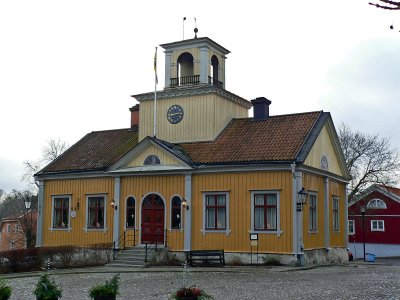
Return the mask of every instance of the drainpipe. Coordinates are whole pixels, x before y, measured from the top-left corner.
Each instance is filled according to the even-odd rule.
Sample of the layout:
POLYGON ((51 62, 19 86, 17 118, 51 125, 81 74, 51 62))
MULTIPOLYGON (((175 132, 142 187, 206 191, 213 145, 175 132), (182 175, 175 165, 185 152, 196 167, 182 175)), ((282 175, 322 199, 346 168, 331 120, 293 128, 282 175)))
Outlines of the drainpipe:
POLYGON ((121 184, 120 177, 116 177, 115 179, 114 186, 114 200, 113 215, 114 213, 113 220, 113 243, 115 246, 115 250, 119 248, 118 242, 119 244, 119 222, 120 216, 119 218, 120 194, 121 184))
POLYGON ((43 210, 44 202, 44 191, 45 185, 44 181, 39 181, 38 203, 37 216, 37 226, 36 243, 36 247, 38 247, 42 246, 43 224, 43 220, 44 216, 43 210))
POLYGON ((192 176, 190 173, 189 175, 185 175, 185 195, 184 197, 187 202, 187 206, 183 208, 184 210, 184 251, 188 251, 191 250, 191 243, 192 243, 191 239, 192 221, 191 217, 193 208, 191 198, 192 200, 192 176))

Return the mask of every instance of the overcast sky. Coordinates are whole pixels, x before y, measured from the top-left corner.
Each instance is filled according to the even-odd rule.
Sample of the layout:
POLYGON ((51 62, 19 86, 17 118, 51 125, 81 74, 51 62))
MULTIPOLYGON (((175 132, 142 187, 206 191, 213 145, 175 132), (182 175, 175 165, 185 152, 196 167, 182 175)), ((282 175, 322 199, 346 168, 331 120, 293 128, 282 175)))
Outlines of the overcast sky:
MULTIPOLYGON (((154 91, 153 61, 154 47, 160 44, 183 40, 183 17, 188 18, 185 22, 185 38, 193 38, 194 17, 197 17, 198 37, 209 37, 231 51, 226 62, 226 89, 248 100, 263 96, 273 101, 270 110, 272 115, 321 110, 330 111, 336 125, 345 122, 354 129, 391 138, 392 144, 400 149, 399 119, 400 108, 400 12, 383 11, 367 4, 368 0, 347 0, 325 1, 318 0, 252 1, 173 1, 133 1, 73 0, 65 1, 47 0, 0 1, 0 96, 1 106, 0 129, 0 188, 8 192, 13 188, 22 189, 26 186, 20 181, 24 160, 37 160, 49 139, 61 139, 72 145, 87 133, 92 131, 130 127, 130 108, 137 103, 129 95, 154 91), (394 24, 394 31, 388 28, 394 24)), ((159 46, 158 57, 159 90, 164 88, 164 54, 159 46)))

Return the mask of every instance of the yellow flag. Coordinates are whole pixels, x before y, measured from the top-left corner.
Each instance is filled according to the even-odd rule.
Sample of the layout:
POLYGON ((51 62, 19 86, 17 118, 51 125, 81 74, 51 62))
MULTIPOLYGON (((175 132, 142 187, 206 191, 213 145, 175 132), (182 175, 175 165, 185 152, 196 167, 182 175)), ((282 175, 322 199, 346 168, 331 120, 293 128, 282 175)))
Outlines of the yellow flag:
POLYGON ((157 68, 157 46, 155 49, 154 61, 154 65, 155 79, 157 85, 158 83, 157 68))

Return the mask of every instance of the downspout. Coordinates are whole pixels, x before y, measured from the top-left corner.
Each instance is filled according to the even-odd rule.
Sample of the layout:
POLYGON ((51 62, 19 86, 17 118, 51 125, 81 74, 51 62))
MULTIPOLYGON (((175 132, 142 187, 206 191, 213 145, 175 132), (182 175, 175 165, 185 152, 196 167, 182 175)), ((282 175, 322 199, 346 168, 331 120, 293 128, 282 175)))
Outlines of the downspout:
POLYGON ((113 214, 114 212, 113 219, 113 244, 116 250, 117 249, 119 248, 119 227, 120 213, 119 215, 120 209, 119 211, 120 203, 120 196, 121 182, 120 177, 116 177, 115 179, 114 186, 114 201, 113 214))
POLYGON ((324 245, 326 250, 329 250, 330 246, 330 219, 329 200, 329 178, 325 176, 324 181, 324 245))
POLYGON ((43 216, 44 196, 44 192, 45 184, 43 180, 39 181, 38 201, 38 205, 37 212, 38 210, 37 221, 37 226, 36 243, 36 247, 40 247, 42 246, 43 226, 43 222, 44 214, 43 216))
POLYGON ((344 192, 345 198, 344 196, 345 206, 345 214, 344 212, 345 220, 345 245, 347 249, 349 247, 348 243, 349 239, 348 234, 348 199, 348 184, 346 184, 344 188, 344 192))
POLYGON ((185 175, 185 195, 184 197, 187 202, 187 206, 183 207, 184 211, 184 251, 188 251, 191 250, 191 246, 192 242, 191 238, 192 224, 192 219, 191 217, 193 208, 192 203, 192 176, 190 173, 189 175, 185 175))

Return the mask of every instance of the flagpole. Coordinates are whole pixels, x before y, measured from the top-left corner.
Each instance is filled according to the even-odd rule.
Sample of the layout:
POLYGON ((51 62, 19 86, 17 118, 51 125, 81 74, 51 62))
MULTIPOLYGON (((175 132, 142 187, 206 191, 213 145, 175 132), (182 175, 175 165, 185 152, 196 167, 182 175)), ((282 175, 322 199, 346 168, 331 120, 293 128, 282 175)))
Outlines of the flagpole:
POLYGON ((153 136, 156 137, 157 123, 156 125, 157 111, 157 84, 158 80, 157 75, 157 47, 155 47, 154 65, 155 78, 155 82, 154 99, 154 125, 153 136))

